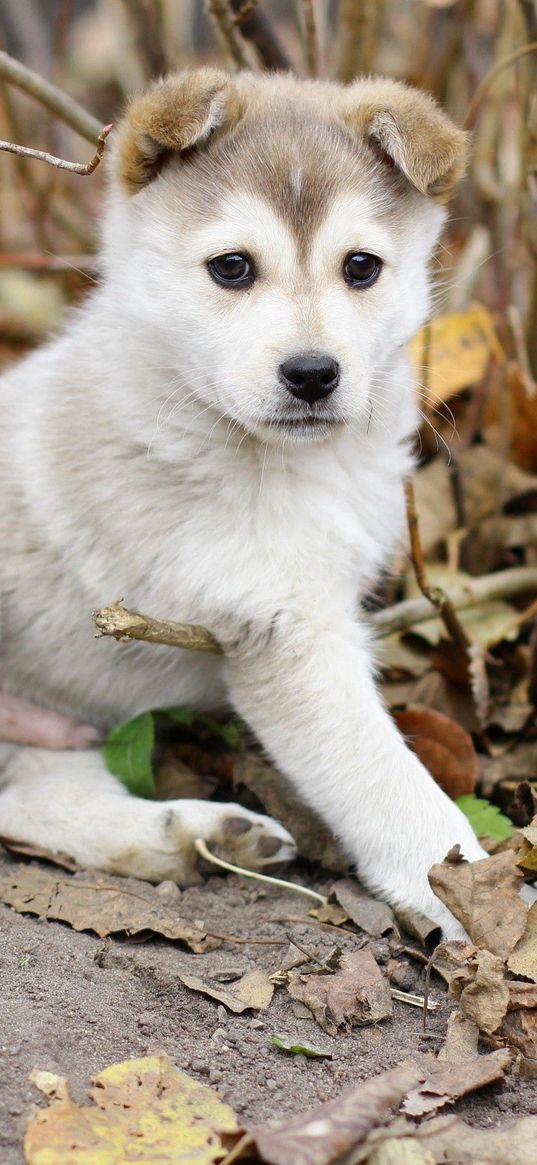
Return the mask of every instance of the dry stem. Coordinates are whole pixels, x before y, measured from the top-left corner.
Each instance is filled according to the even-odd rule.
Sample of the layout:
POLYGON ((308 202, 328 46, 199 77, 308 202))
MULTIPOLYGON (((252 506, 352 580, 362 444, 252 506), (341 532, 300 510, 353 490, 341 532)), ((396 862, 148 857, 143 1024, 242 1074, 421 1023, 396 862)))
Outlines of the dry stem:
POLYGON ((5 52, 0 50, 0 77, 22 89, 33 97, 85 139, 93 143, 99 140, 101 129, 100 123, 67 94, 5 52))
POLYGON ((490 71, 477 88, 469 104, 464 123, 466 129, 471 128, 483 97, 486 93, 491 85, 502 72, 511 65, 526 55, 537 51, 537 41, 533 41, 518 48, 498 62, 498 64, 490 71))
POLYGON ((291 63, 280 42, 271 21, 264 11, 259 8, 256 0, 231 0, 231 6, 234 12, 234 21, 245 39, 253 45, 262 64, 266 69, 283 70, 291 70, 291 63))
POLYGON ((432 585, 427 576, 421 544, 413 483, 409 480, 405 486, 406 497, 407 517, 411 548, 411 558, 413 563, 416 579, 422 593, 436 608, 439 615, 442 619, 450 637, 466 651, 473 645, 473 641, 461 623, 457 615, 451 599, 442 588, 432 585))
POLYGON ((76 163, 58 157, 47 152, 0 140, 0 151, 8 152, 24 158, 29 158, 45 162, 54 167, 84 176, 91 175, 99 165, 104 152, 106 139, 112 128, 112 123, 103 128, 98 137, 96 153, 88 163, 76 163))
POLYGON ((308 72, 311 77, 318 77, 320 70, 320 55, 319 38, 316 17, 314 9, 314 0, 301 0, 302 14, 303 18, 306 61, 308 72))
POLYGON ((221 648, 215 639, 205 628, 195 625, 181 624, 167 620, 162 620, 127 610, 118 601, 93 613, 93 620, 97 630, 97 636, 112 636, 118 640, 131 639, 207 652, 221 655, 221 648))
POLYGON ((245 53, 241 36, 237 29, 236 21, 232 13, 228 0, 207 0, 208 10, 220 39, 230 58, 239 68, 250 68, 250 63, 245 53))

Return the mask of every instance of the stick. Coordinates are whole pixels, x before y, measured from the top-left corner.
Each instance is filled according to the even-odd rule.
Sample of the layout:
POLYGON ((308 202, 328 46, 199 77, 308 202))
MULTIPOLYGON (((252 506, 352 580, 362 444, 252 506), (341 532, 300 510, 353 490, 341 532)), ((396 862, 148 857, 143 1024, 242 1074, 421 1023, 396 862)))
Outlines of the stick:
POLYGON ((258 8, 256 0, 231 0, 231 6, 234 12, 234 22, 239 29, 243 37, 254 46, 263 66, 268 69, 286 71, 291 69, 292 65, 277 36, 273 25, 265 12, 258 8))
POLYGON ((416 579, 423 594, 436 608, 451 638, 456 642, 467 652, 473 645, 473 641, 461 623, 451 600, 443 589, 430 583, 426 571, 421 544, 413 483, 409 479, 405 487, 408 525, 411 547, 411 557, 414 567, 416 579))
POLYGON ((93 143, 97 142, 102 129, 100 123, 67 94, 5 52, 0 50, 0 77, 22 89, 33 97, 74 130, 83 138, 93 143))
POLYGON ((471 128, 483 97, 491 85, 504 70, 524 56, 537 51, 537 41, 533 41, 518 48, 504 58, 492 69, 478 86, 469 104, 464 122, 464 129, 471 128))
POLYGON ((55 156, 49 153, 2 140, 0 140, 0 150, 14 154, 20 157, 35 159, 45 162, 54 167, 84 176, 89 176, 94 172, 100 163, 104 152, 106 139, 113 126, 109 124, 103 128, 98 137, 96 153, 88 163, 76 163, 55 156))
POLYGON ((314 8, 314 0, 302 0, 302 9, 304 28, 305 49, 308 72, 310 77, 318 77, 320 69, 320 58, 319 39, 316 18, 314 8))
POLYGON ((219 37, 231 60, 240 68, 249 68, 250 64, 244 50, 241 36, 237 29, 235 20, 232 14, 227 0, 207 0, 209 13, 212 19, 219 37))
POLYGON ((130 611, 123 607, 120 602, 116 602, 100 610, 93 612, 92 617, 97 630, 96 637, 112 636, 118 640, 125 638, 213 653, 221 655, 221 648, 215 639, 205 628, 195 625, 178 623, 167 620, 156 619, 137 612, 130 611))
MULTIPOLYGON (((97 629, 97 637, 112 636, 118 640, 133 639, 220 654, 221 650, 216 640, 205 628, 195 625, 178 623, 170 620, 161 620, 129 610, 118 601, 93 613, 93 619, 97 629)), ((474 607, 487 600, 508 599, 537 591, 537 566, 508 569, 473 579, 451 591, 449 598, 454 609, 463 610, 474 607)), ((378 637, 382 638, 437 617, 436 610, 431 610, 431 601, 427 596, 406 600, 373 614, 370 619, 378 637)))

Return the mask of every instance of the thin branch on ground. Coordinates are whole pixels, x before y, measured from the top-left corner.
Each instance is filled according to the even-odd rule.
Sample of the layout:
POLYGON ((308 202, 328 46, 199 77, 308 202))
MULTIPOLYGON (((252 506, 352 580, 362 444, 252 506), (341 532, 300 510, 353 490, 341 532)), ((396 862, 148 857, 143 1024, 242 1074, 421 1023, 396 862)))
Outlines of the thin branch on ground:
POLYGON ((234 22, 239 29, 244 39, 253 45, 261 63, 267 69, 288 71, 292 68, 292 64, 278 38, 273 23, 264 11, 259 8, 256 0, 231 0, 231 7, 234 13, 234 22))
POLYGON ((414 568, 416 580, 422 593, 436 609, 446 628, 450 637, 466 651, 473 646, 473 641, 459 619, 451 599, 442 588, 432 584, 427 576, 419 532, 419 528, 413 483, 408 480, 405 489, 408 527, 410 536, 411 558, 414 568))
POLYGON ((32 159, 42 161, 56 168, 83 176, 90 176, 100 164, 104 152, 106 139, 113 127, 109 124, 103 128, 98 137, 96 151, 92 159, 87 163, 78 163, 69 161, 46 152, 6 141, 0 140, 0 150, 28 159, 32 159))
POLYGON ((98 141, 102 128, 99 122, 70 96, 4 51, 0 51, 0 77, 28 93, 74 130, 83 138, 94 144, 98 141))
POLYGON ((207 0, 207 6, 219 39, 231 61, 239 68, 250 68, 251 64, 245 52, 244 42, 237 28, 236 21, 230 7, 228 0, 207 0))

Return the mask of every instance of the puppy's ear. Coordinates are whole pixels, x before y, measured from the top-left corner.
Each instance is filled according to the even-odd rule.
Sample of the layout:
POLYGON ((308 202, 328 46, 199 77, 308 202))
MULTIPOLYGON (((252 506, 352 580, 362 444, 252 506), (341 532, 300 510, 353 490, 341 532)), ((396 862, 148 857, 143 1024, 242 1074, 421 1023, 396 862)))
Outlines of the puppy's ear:
POLYGON ((166 156, 173 152, 181 152, 203 143, 219 127, 233 124, 240 116, 239 102, 230 77, 224 72, 210 67, 177 74, 155 83, 146 93, 133 101, 120 128, 118 148, 119 174, 124 187, 130 194, 135 193, 154 179, 159 172, 166 156))
POLYGON ((345 109, 344 118, 346 125, 375 144, 421 193, 442 202, 446 202, 465 169, 468 135, 452 123, 429 95, 392 80, 380 78, 359 80, 349 87, 344 96, 345 109))

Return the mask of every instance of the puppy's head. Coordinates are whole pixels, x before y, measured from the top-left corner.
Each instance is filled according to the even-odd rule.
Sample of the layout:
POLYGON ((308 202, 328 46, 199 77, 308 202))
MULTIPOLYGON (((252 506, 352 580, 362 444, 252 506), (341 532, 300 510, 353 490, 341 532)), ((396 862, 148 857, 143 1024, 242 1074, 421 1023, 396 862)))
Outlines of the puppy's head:
POLYGON ((176 75, 158 84, 133 103, 120 130, 115 157, 119 193, 108 233, 108 272, 112 281, 122 274, 124 306, 155 340, 164 361, 185 391, 266 442, 324 440, 344 424, 365 425, 375 400, 387 424, 392 402, 382 397, 386 374, 428 311, 427 264, 445 216, 443 205, 465 166, 466 136, 450 122, 429 97, 394 81, 362 79, 350 86, 244 74, 233 77, 211 68, 176 75))

